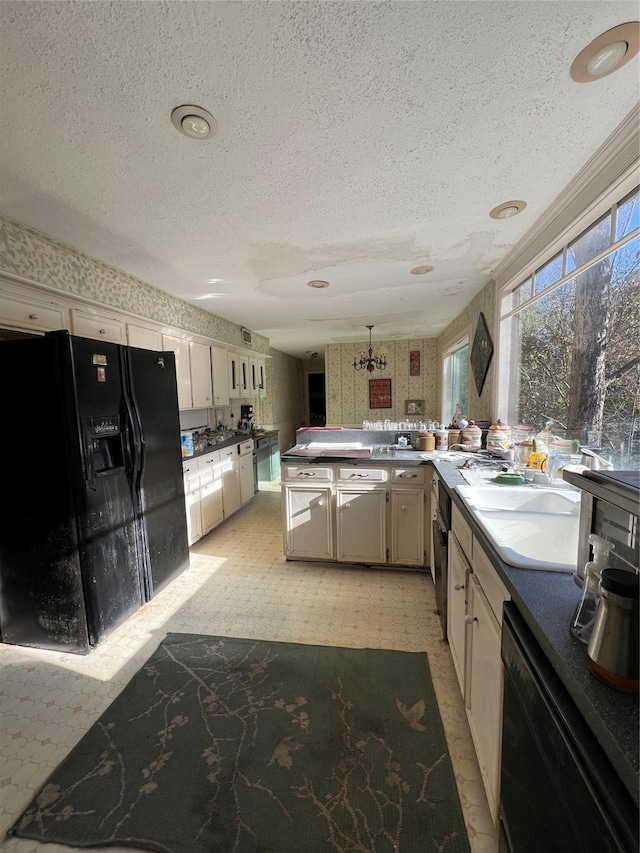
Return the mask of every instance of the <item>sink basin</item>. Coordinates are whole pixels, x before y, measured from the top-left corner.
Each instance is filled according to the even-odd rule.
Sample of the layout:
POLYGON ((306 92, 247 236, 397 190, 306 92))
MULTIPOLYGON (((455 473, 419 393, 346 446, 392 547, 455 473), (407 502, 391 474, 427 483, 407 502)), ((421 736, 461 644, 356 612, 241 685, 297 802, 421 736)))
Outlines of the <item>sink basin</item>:
POLYGON ((546 513, 578 515, 580 508, 580 492, 571 490, 560 490, 522 486, 498 486, 492 485, 482 486, 458 485, 456 489, 470 509, 489 510, 517 510, 530 513, 546 513))
POLYGON ((504 562, 510 565, 522 568, 566 572, 576 572, 577 563, 579 515, 532 512, 520 512, 516 510, 503 510, 487 511, 475 510, 474 515, 504 562))
POLYGON ((479 486, 459 485, 456 489, 505 563, 517 567, 550 571, 575 572, 577 564, 579 518, 580 510, 580 492, 571 490, 558 490, 528 486, 499 486, 495 485, 479 486))

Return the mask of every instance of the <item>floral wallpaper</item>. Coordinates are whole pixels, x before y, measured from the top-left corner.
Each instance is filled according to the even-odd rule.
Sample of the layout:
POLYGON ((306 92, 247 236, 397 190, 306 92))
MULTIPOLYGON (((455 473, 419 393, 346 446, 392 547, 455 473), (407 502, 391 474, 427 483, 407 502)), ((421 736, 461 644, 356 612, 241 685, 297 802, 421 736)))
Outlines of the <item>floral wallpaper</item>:
MULTIPOLYGON (((465 333, 469 335, 470 347, 472 346, 479 314, 483 313, 495 348, 497 344, 498 332, 495 319, 495 282, 490 282, 471 302, 437 339, 437 372, 438 386, 437 407, 440 412, 443 353, 465 333)), ((497 360, 495 351, 483 387, 481 398, 477 395, 475 383, 471 369, 469 375, 469 412, 464 415, 475 420, 492 420, 499 415, 494 412, 494 381, 497 360)))
MULTIPOLYGON (((244 348, 240 336, 240 326, 161 291, 149 284, 10 219, 0 216, 0 270, 33 282, 50 286, 69 296, 77 295, 103 306, 118 308, 124 311, 219 341, 244 348)), ((295 432, 303 418, 303 393, 301 361, 271 348, 266 337, 253 332, 251 349, 272 357, 266 361, 267 400, 239 400, 227 408, 209 412, 209 423, 214 425, 219 421, 230 425, 232 412, 237 421, 241 402, 253 403, 258 424, 267 428, 281 430, 281 448, 289 448, 295 441, 295 432)))
POLYGON ((405 420, 405 400, 425 400, 424 417, 437 420, 437 376, 438 368, 436 339, 423 339, 392 341, 374 341, 374 354, 386 353, 387 367, 384 371, 376 370, 371 374, 366 371, 356 371, 353 366, 354 357, 359 358, 361 352, 367 345, 363 342, 327 345, 325 352, 325 362, 327 397, 327 425, 361 426, 363 420, 383 420, 387 418, 393 421, 405 420), (392 407, 388 409, 369 409, 369 380, 373 379, 391 379, 392 407), (420 351, 420 376, 410 376, 410 351, 420 351))
MULTIPOLYGON (((93 300, 98 304, 113 307, 229 344, 241 346, 240 326, 161 291, 149 284, 10 219, 0 216, 0 271, 5 271, 37 283, 50 286, 69 295, 76 295, 93 300)), ((265 354, 269 354, 269 342, 267 338, 254 333, 251 348, 265 354)))

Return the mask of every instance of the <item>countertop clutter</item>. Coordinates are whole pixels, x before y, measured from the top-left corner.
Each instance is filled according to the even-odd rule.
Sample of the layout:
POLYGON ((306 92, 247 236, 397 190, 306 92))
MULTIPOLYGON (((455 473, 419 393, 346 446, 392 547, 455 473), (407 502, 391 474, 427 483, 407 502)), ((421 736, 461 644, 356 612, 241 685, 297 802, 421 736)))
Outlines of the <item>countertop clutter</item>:
MULTIPOLYGON (((588 670, 586 661, 587 647, 571 635, 569 628, 573 614, 580 597, 580 590, 569 573, 532 570, 510 566, 503 562, 473 515, 468 509, 455 487, 466 483, 460 471, 461 461, 444 452, 426 453, 404 449, 401 458, 403 466, 433 466, 454 503, 481 544, 540 647, 607 756, 635 804, 639 802, 639 744, 640 720, 638 696, 618 692, 599 682, 588 670)), ((368 431, 365 435, 359 430, 346 430, 336 433, 298 430, 296 447, 301 448, 321 439, 323 443, 353 441, 357 434, 366 438, 366 444, 371 446, 382 445, 389 441, 389 433, 368 431)), ((284 452, 281 460, 303 465, 328 461, 331 455, 300 455, 284 452)), ((401 457, 375 452, 376 464, 396 465, 401 457)), ((350 458, 349 465, 366 465, 371 459, 350 458)))
POLYGON ((239 444, 251 437, 255 441, 261 438, 273 435, 278 435, 278 430, 263 430, 252 435, 236 432, 223 440, 194 451, 188 456, 183 455, 183 461, 195 459, 213 451, 223 449, 227 447, 239 444))

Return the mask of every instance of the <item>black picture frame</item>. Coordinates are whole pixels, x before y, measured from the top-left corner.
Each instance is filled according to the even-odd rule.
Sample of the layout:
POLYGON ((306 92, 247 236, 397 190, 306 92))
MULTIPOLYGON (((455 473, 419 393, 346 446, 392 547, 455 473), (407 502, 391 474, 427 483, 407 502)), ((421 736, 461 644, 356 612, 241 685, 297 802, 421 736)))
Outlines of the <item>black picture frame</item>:
POLYGON ((490 364, 493 356, 494 348, 487 324, 483 313, 480 312, 477 323, 474 338, 470 355, 470 361, 473 373, 478 396, 481 396, 490 364))

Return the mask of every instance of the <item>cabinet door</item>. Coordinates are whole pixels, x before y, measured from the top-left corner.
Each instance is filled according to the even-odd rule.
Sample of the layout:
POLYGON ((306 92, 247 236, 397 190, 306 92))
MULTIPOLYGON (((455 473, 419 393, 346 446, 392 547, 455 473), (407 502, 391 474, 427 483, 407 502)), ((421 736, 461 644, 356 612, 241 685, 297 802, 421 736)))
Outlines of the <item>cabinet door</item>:
POLYGON ((211 347, 213 393, 214 407, 229 406, 229 382, 227 350, 217 347, 211 347))
POLYGON ((200 484, 200 476, 195 464, 191 463, 183 467, 186 515, 188 535, 188 544, 192 545, 202 537, 202 530, 200 500, 201 499, 200 484))
POLYGON ((250 386, 249 365, 249 360, 247 356, 240 355, 238 360, 239 380, 239 397, 246 398, 251 396, 250 386))
POLYGON ((239 468, 239 463, 236 445, 232 447, 221 451, 223 504, 224 518, 227 518, 238 510, 241 506, 239 468))
POLYGON ((267 391, 266 386, 266 363, 264 359, 258 359, 257 362, 258 384, 258 395, 260 399, 265 399, 267 391))
POLYGON ((499 802, 499 774, 501 758, 502 703, 503 697, 503 668, 501 658, 501 631, 481 587, 474 575, 469 574, 469 597, 467 622, 469 627, 467 699, 467 715, 489 806, 494 821, 497 825, 499 802))
POLYGON ((2 294, 0 298, 0 323, 5 326, 32 331, 49 331, 67 328, 69 324, 66 319, 66 313, 64 308, 51 303, 33 301, 29 298, 23 299, 2 294))
POLYGON ((191 398, 191 386, 189 352, 189 343, 186 339, 167 334, 162 334, 162 345, 164 350, 170 351, 174 352, 176 360, 176 371, 179 409, 188 409, 192 407, 191 398))
POLYGON ((211 351, 209 346, 193 341, 190 344, 190 354, 191 396, 192 408, 211 408, 213 403, 211 364, 211 351))
POLYGON ((333 537, 331 487, 297 486, 286 486, 284 491, 285 503, 285 549, 287 558, 333 559, 333 537))
POLYGON ((466 622, 465 624, 467 596, 466 590, 468 573, 471 570, 454 533, 451 532, 448 539, 448 597, 447 601, 448 613, 448 637, 451 654, 463 697, 465 697, 465 648, 466 622))
POLYGON ((224 516, 223 509, 223 498, 222 469, 219 454, 216 453, 200 472, 202 533, 206 534, 222 522, 224 516))
POLYGON ((237 399, 240 395, 240 385, 239 362, 239 358, 237 353, 227 352, 228 372, 228 390, 230 399, 237 399))
POLYGON ((127 340, 129 345, 140 348, 157 351, 162 351, 163 347, 162 338, 162 333, 156 329, 135 324, 127 323, 127 340))
POLYGON ((409 566, 422 566, 426 563, 424 547, 424 505, 425 501, 423 489, 416 489, 392 487, 390 494, 390 520, 391 526, 390 559, 391 564, 409 566))
POLYGON ((249 393, 251 397, 258 397, 259 378, 258 373, 258 363, 256 358, 249 358, 249 393))
POLYGON ((386 490, 382 489, 361 490, 346 488, 338 488, 336 494, 337 560, 347 562, 386 563, 386 490))
POLYGON ((254 495, 253 454, 247 454, 239 457, 240 494, 241 505, 245 505, 254 495))
POLYGON ((72 333, 78 336, 92 338, 96 340, 106 340, 114 343, 125 344, 125 325, 122 320, 105 312, 71 308, 72 333))

